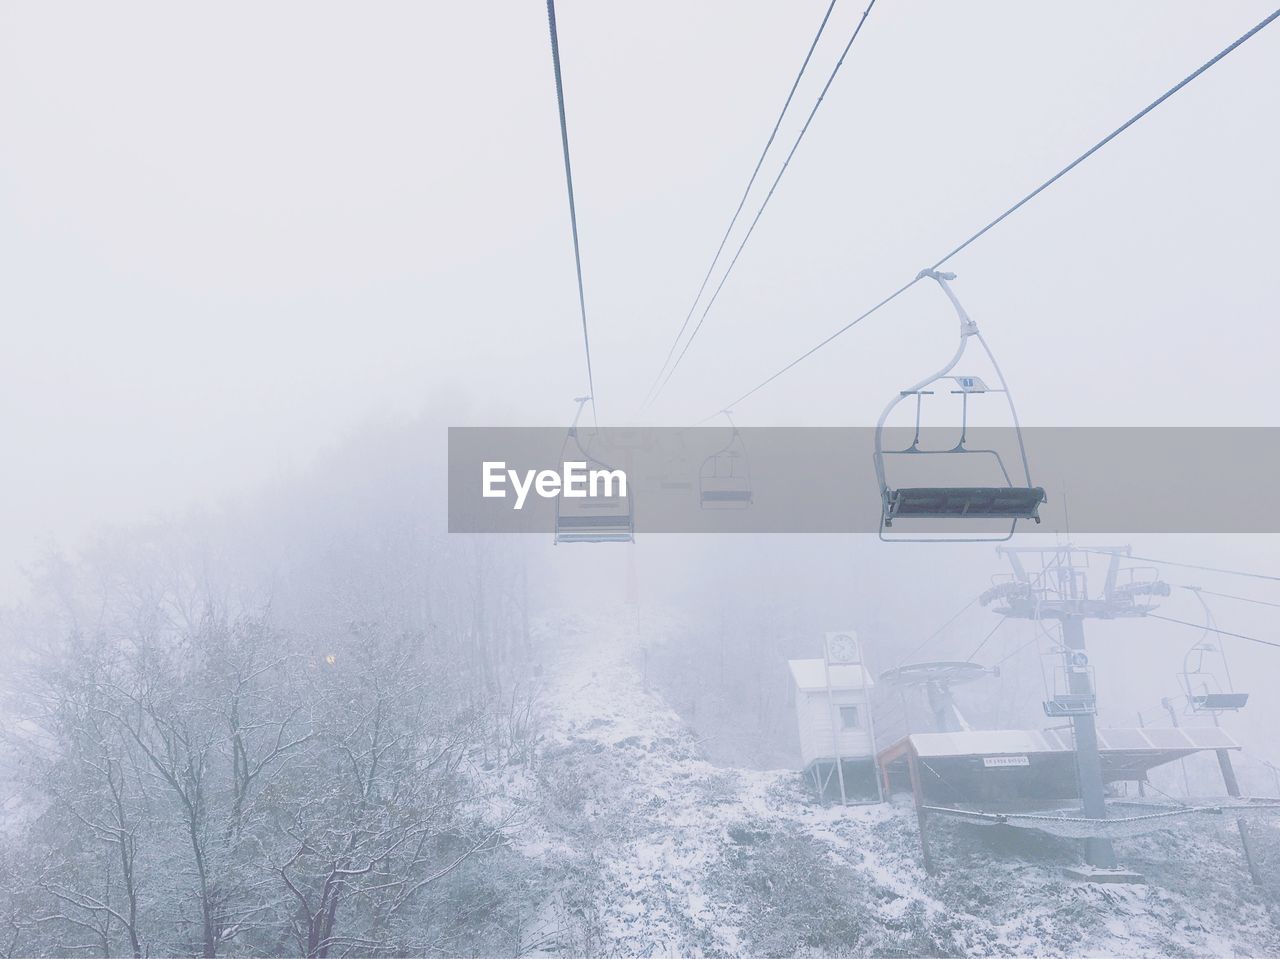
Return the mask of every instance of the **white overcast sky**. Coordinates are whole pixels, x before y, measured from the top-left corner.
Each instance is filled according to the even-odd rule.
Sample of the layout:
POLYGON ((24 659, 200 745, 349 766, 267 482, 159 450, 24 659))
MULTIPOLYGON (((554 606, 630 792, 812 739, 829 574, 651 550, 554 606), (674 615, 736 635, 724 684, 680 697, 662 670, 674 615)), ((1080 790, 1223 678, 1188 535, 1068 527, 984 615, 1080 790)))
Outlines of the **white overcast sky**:
MULTIPOLYGON (((0 7, 0 419, 0 595, 12 591, 16 565, 50 541, 73 546, 98 522, 125 522, 223 497, 293 472, 364 424, 450 401, 473 423, 561 422, 585 386, 545 17, 542 3, 73 3, 13 0, 0 7)), ((900 284, 1269 12, 1267 2, 1097 1, 1062 3, 879 1, 718 305, 649 422, 680 423, 708 414, 900 284)), ((1280 25, 1273 26, 953 262, 957 290, 989 336, 1030 424, 1274 424, 1280 145, 1280 25)), ((598 391, 604 421, 630 421, 690 301, 827 1, 688 0, 630 5, 562 0, 558 8, 598 391)), ((738 409, 743 424, 869 424, 892 391, 936 367, 952 348, 953 323, 936 290, 922 286, 738 409)), ((863 6, 841 0, 780 142, 787 147, 863 6)))

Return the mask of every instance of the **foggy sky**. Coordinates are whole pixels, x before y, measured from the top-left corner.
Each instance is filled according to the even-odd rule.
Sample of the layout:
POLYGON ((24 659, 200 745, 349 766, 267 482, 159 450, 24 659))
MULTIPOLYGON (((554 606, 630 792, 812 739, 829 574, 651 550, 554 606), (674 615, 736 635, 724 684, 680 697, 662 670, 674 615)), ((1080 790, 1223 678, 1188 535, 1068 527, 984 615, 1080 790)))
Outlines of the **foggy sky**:
MULTIPOLYGON (((544 10, 542 4, 91 4, 39 1, 0 7, 0 311, 6 336, 0 354, 0 597, 17 590, 16 566, 52 540, 74 547, 91 528, 217 500, 294 472, 362 425, 447 403, 460 423, 562 423, 585 386, 544 10)), ((880 0, 707 325, 660 404, 641 419, 637 406, 689 304, 826 3, 663 3, 632 7, 562 0, 558 10, 599 400, 605 421, 680 424, 709 414, 905 281, 1269 12, 1267 3, 934 4, 880 0)), ((1273 425, 1276 242, 1280 32, 1261 35, 953 262, 957 292, 989 336, 1029 424, 1273 425)), ((936 367, 953 347, 952 317, 937 291, 923 285, 736 411, 742 424, 869 424, 893 391, 936 367)), ((787 147, 862 7, 841 3, 778 141, 787 147)))

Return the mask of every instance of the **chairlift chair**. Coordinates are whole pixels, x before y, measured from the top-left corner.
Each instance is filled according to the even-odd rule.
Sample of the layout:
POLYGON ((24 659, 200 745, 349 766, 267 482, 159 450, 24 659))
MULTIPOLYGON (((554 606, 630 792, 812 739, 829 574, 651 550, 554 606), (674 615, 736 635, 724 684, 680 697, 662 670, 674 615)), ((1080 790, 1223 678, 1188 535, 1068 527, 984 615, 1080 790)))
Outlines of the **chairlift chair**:
POLYGON ((749 461, 745 444, 732 419, 730 411, 724 410, 724 414, 729 423, 731 434, 727 444, 704 460, 699 471, 699 503, 703 510, 747 509, 752 505, 753 499, 749 461))
POLYGON ((1195 644, 1185 653, 1180 679, 1191 712, 1217 713, 1238 711, 1247 705, 1249 694, 1235 691, 1225 651, 1220 642, 1210 638, 1215 625, 1212 613, 1198 588, 1192 588, 1203 608, 1206 620, 1205 630, 1195 644))
POLYGON ((1206 661, 1216 654, 1221 656, 1221 648, 1210 641, 1202 641, 1195 644, 1185 655, 1181 680, 1191 711, 1212 713, 1241 710, 1247 703, 1250 694, 1236 692, 1229 687, 1224 689, 1216 673, 1206 661))
MULTIPOLYGON (((634 543, 634 507, 630 487, 627 494, 619 496, 590 495, 574 498, 556 497, 554 544, 569 543, 634 543)), ((614 469, 589 453, 583 446, 578 431, 578 422, 584 406, 592 397, 575 397, 579 407, 562 446, 562 460, 571 443, 579 452, 589 468, 614 469)))
POLYGON ((1054 668, 1052 694, 1043 704, 1045 715, 1051 718, 1068 718, 1084 715, 1097 715, 1094 670, 1085 654, 1079 651, 1064 651, 1063 661, 1054 668))
POLYGON ((876 425, 874 462, 882 504, 880 539, 887 541, 1006 541, 1012 537, 1019 519, 1030 519, 1040 523, 1039 508, 1047 499, 1044 488, 1032 485, 1023 436, 1009 389, 989 346, 948 285, 956 274, 925 270, 919 275, 936 281, 952 304, 960 320, 960 341, 950 361, 939 371, 898 394, 887 404, 876 425), (891 486, 886 472, 886 458, 922 456, 957 457, 992 457, 1004 485, 900 487, 891 486), (1020 455, 1024 484, 1014 482, 998 450, 966 447, 970 398, 993 393, 1003 394, 1009 407, 1020 455), (921 447, 921 424, 924 399, 935 394, 931 387, 946 380, 953 386, 950 392, 961 398, 961 422, 958 442, 952 448, 926 449, 921 447), (917 519, 965 521, 1003 519, 1012 521, 1008 533, 1001 536, 946 537, 886 536, 896 520, 917 519), (884 450, 885 423, 895 408, 910 397, 915 399, 915 432, 911 444, 904 449, 884 450), (980 344, 997 376, 999 387, 991 388, 979 377, 953 374, 972 337, 980 344))

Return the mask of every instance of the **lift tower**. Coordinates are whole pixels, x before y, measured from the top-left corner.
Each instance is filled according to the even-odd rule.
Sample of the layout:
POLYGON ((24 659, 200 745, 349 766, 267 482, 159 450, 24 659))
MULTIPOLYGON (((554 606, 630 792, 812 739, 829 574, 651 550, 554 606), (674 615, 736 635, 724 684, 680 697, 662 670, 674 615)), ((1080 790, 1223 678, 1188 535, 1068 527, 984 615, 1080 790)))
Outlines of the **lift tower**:
MULTIPOLYGON (((1121 566, 1121 559, 1130 555, 1130 546, 1082 549, 1068 544, 1043 547, 998 547, 998 552, 1009 560, 1013 572, 982 595, 982 602, 1004 616, 1039 621, 1054 620, 1060 623, 1063 637, 1062 662, 1055 676, 1055 688, 1044 705, 1047 716, 1072 720, 1083 815, 1090 819, 1105 819, 1107 814, 1096 728, 1096 696, 1093 671, 1086 652, 1084 624, 1086 619, 1112 619, 1143 616, 1154 608, 1154 597, 1169 595, 1169 584, 1162 582, 1153 568, 1121 566), (1108 561, 1101 585, 1089 583, 1090 557, 1101 553, 1108 561)), ((1086 863, 1098 869, 1116 869, 1117 863, 1111 840, 1094 836, 1085 841, 1086 863)))

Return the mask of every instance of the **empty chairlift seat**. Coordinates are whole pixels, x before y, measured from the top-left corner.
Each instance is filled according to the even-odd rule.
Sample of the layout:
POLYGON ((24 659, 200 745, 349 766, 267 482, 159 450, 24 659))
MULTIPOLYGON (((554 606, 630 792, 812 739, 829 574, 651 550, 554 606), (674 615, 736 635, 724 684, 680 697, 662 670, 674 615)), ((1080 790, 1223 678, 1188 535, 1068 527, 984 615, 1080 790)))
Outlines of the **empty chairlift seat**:
POLYGON ((1205 621, 1205 632, 1185 654, 1180 679, 1190 712, 1218 713, 1239 711, 1247 706, 1249 693, 1236 691, 1225 649, 1220 641, 1209 639, 1211 632, 1217 628, 1213 615, 1199 587, 1192 590, 1204 609, 1205 621))
POLYGON ((747 482, 735 478, 725 479, 714 477, 703 482, 700 492, 700 503, 703 509, 732 508, 748 508, 753 500, 752 492, 747 482))
POLYGON ((555 543, 567 543, 634 542, 634 520, 629 497, 588 497, 580 500, 557 499, 556 530, 555 543))
POLYGON ((729 421, 731 434, 727 444, 704 460, 699 471, 699 502, 702 509, 707 510, 749 508, 753 502, 753 494, 748 456, 745 444, 731 417, 730 410, 723 413, 729 421))
POLYGON ((1233 711, 1241 709, 1248 705, 1249 693, 1232 693, 1207 693, 1194 695, 1191 700, 1193 709, 1197 711, 1233 711))
MULTIPOLYGON (((600 495, 570 498, 562 496, 556 498, 554 544, 587 543, 633 543, 635 527, 633 498, 629 487, 625 495, 600 495)), ((583 407, 590 397, 577 397, 578 409, 562 447, 562 459, 572 444, 590 469, 613 469, 586 451, 581 443, 578 431, 578 423, 583 407)))
POLYGON ((886 518, 890 523, 896 518, 972 518, 1037 519, 1040 505, 1046 501, 1046 491, 1040 487, 948 487, 939 488, 915 488, 887 489, 886 518))
POLYGON ((742 483, 727 483, 727 481, 717 479, 704 484, 701 490, 701 506, 706 510, 743 510, 751 505, 751 489, 742 483))
POLYGON ((1013 535, 1018 520, 1040 521, 1039 510, 1047 498, 1044 488, 1032 484, 1024 441, 1008 386, 991 351, 975 323, 964 310, 948 283, 955 275, 928 270, 920 275, 936 281, 954 307, 960 322, 960 341, 950 361, 939 371, 896 395, 886 406, 876 426, 874 463, 881 494, 881 539, 928 541, 963 539, 979 521, 1008 520, 1008 531, 995 536, 988 532, 969 537, 970 541, 1007 540, 1013 535), (1007 405, 1011 424, 1010 439, 1021 461, 1020 482, 1015 482, 998 449, 968 447, 970 398, 1001 393, 1007 405), (926 398, 934 396, 933 385, 945 383, 950 394, 959 398, 960 408, 958 440, 930 448, 922 439, 922 413, 926 398), (897 467, 926 464, 940 468, 944 478, 969 479, 963 470, 983 462, 994 483, 963 485, 959 482, 930 485, 898 485, 891 481, 889 463, 897 467), (891 413, 909 397, 915 401, 915 428, 911 444, 901 449, 885 449, 886 425, 891 413), (999 382, 993 389, 979 376, 953 374, 972 338, 981 346, 999 382), (927 533, 886 536, 897 520, 940 521, 926 526, 927 533))

